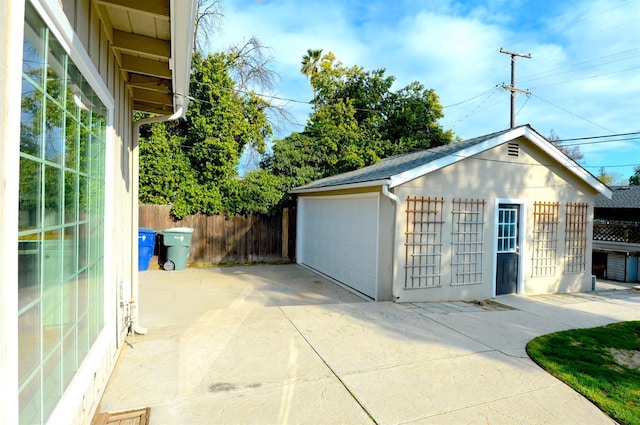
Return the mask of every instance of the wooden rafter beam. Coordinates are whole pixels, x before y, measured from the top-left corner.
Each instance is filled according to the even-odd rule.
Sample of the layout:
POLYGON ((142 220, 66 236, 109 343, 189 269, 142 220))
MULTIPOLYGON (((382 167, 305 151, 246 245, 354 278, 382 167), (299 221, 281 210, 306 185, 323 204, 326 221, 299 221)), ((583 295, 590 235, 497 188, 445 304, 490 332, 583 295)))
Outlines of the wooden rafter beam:
POLYGON ((143 89, 161 93, 171 93, 171 80, 167 79, 136 74, 130 74, 127 83, 129 87, 143 89))
POLYGON ((135 12, 147 14, 159 19, 169 20, 170 13, 168 1, 131 0, 97 0, 96 3, 107 7, 113 7, 135 12))
POLYGON ((167 105, 165 106, 156 104, 152 104, 144 102, 139 102, 134 100, 133 106, 134 110, 140 111, 162 115, 173 114, 173 107, 167 105))
POLYGON ((162 62, 149 59, 141 58, 128 55, 122 55, 121 62, 121 69, 138 74, 163 78, 169 79, 173 76, 167 62, 162 62))
POLYGON ((146 102, 151 103, 162 105, 173 105, 173 99, 171 95, 142 89, 133 89, 133 96, 136 101, 146 102))
POLYGON ((113 33, 113 48, 128 53, 139 53, 158 58, 169 59, 171 49, 170 42, 140 35, 114 30, 113 33))

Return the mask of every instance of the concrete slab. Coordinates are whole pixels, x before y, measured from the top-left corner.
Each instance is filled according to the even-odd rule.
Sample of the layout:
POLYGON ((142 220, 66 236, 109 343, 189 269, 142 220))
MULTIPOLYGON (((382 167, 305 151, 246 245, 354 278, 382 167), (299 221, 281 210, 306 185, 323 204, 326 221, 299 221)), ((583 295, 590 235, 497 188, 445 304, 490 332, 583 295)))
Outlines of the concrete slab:
POLYGON ((283 307, 282 309, 299 331, 325 361, 338 373, 350 373, 447 357, 452 357, 490 350, 488 346, 451 330, 428 317, 407 310, 401 304, 385 303, 351 304, 338 304, 305 308, 283 307))
POLYGON ((141 272, 140 277, 140 321, 148 330, 148 335, 129 337, 103 398, 101 411, 118 411, 151 406, 150 424, 249 424, 296 423, 315 424, 419 423, 430 424, 489 423, 495 424, 614 423, 582 397, 535 365, 525 354, 526 342, 539 335, 576 327, 589 327, 621 320, 640 320, 640 293, 615 288, 586 294, 531 297, 512 295, 498 297, 497 301, 512 310, 456 302, 408 304, 370 303, 306 269, 293 265, 141 272))
MULTIPOLYGON (((533 365, 527 365, 495 351, 446 358, 391 368, 384 368, 372 371, 344 376, 344 381, 378 423, 406 423, 468 408, 543 389, 553 392, 559 382, 533 365)), ((589 407, 589 403, 584 400, 578 404, 583 409, 589 407)), ((597 415, 599 411, 593 407, 589 409, 597 415)))
POLYGON ((239 425, 306 424, 355 424, 375 424, 362 408, 350 395, 336 378, 326 378, 318 381, 301 381, 278 387, 262 388, 240 392, 229 392, 203 395, 195 398, 177 400, 173 403, 153 406, 149 425, 183 424, 194 425, 230 424, 239 425))
POLYGON ((450 411, 412 422, 412 425, 436 425, 485 424, 500 425, 525 424, 600 425, 616 425, 615 421, 606 416, 602 415, 596 407, 590 404, 586 404, 581 396, 565 385, 559 383, 554 386, 532 391, 454 411, 450 411), (583 406, 581 410, 574 410, 577 406, 583 406))

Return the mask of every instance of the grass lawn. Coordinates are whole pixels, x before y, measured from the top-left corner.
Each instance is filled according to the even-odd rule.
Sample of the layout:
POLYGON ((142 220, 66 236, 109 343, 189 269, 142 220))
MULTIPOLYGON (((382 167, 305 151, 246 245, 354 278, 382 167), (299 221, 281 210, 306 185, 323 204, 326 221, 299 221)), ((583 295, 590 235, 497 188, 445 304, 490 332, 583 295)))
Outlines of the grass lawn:
POLYGON ((589 399, 608 415, 621 424, 640 425, 640 320, 613 324, 597 328, 568 330, 538 337, 529 342, 527 349, 529 356, 544 369, 589 399))

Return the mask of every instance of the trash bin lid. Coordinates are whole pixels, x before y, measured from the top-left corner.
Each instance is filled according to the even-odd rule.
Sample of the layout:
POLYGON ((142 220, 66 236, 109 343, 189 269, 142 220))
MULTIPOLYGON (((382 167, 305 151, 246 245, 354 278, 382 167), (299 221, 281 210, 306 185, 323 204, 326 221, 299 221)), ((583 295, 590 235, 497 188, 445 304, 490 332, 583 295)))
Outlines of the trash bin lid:
POLYGON ((158 233, 154 230, 149 228, 139 228, 139 233, 146 233, 153 234, 158 233))
POLYGON ((166 229, 162 232, 181 233, 193 233, 194 229, 193 228, 183 227, 177 227, 173 228, 166 229))

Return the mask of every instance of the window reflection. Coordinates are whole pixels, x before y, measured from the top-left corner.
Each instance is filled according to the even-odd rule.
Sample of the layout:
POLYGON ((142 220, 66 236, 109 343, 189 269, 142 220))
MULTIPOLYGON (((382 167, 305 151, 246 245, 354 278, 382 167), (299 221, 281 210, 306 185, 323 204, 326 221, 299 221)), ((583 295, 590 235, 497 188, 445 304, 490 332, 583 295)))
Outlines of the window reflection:
POLYGON ((31 5, 27 1, 25 21, 21 115, 18 243, 19 373, 20 382, 19 397, 20 423, 45 423, 71 381, 104 325, 103 235, 104 231, 104 166, 107 111, 97 95, 63 48, 49 31, 31 5))

